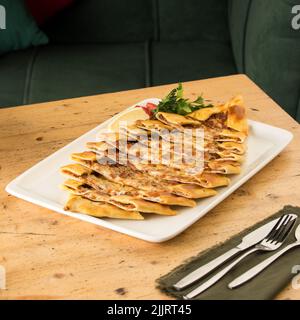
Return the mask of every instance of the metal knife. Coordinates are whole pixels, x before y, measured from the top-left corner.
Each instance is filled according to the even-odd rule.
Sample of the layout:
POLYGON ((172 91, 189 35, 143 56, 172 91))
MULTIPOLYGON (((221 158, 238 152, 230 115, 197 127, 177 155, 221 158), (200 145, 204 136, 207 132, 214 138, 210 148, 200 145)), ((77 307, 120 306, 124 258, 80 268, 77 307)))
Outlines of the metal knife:
POLYGON ((273 220, 266 224, 253 231, 244 237, 239 245, 213 260, 203 266, 200 267, 191 273, 186 276, 175 284, 173 286, 176 290, 181 290, 204 277, 218 267, 231 258, 235 256, 239 253, 255 245, 264 239, 275 225, 279 219, 279 218, 273 220))

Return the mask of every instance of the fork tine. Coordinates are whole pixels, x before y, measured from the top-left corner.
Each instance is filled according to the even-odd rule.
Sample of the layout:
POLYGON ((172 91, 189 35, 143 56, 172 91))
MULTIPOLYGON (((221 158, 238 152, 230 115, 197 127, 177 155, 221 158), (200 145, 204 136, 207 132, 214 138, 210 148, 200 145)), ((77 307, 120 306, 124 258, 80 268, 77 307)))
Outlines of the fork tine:
POLYGON ((285 227, 283 231, 279 237, 277 239, 276 243, 279 243, 284 241, 284 240, 288 235, 294 226, 296 221, 296 219, 292 220, 290 220, 288 224, 285 227))
POLYGON ((272 241, 272 240, 278 231, 278 230, 285 221, 289 216, 290 215, 286 214, 282 216, 281 217, 273 228, 267 236, 266 239, 268 241, 272 241))
POLYGON ((292 219, 292 216, 288 216, 285 220, 281 225, 273 236, 271 240, 271 242, 275 242, 281 235, 285 230, 289 224, 292 219))

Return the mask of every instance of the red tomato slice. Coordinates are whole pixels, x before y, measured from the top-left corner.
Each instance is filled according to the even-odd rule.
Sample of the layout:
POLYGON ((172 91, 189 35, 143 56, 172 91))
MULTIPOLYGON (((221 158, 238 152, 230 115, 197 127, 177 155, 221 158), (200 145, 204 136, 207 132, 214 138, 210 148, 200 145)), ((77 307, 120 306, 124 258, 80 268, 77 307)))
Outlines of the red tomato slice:
POLYGON ((151 117, 153 113, 153 110, 157 108, 157 105, 156 105, 152 103, 147 103, 146 106, 137 106, 135 107, 139 107, 143 109, 145 113, 149 115, 151 117))

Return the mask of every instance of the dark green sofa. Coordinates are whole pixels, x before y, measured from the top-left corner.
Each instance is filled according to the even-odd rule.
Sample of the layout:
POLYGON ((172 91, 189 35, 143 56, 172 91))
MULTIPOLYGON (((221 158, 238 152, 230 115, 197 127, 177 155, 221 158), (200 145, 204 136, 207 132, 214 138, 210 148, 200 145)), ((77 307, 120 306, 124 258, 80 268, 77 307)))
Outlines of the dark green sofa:
POLYGON ((300 30, 294 30, 291 25, 293 5, 300 2, 296 0, 143 0, 77 0, 74 5, 49 22, 43 29, 50 39, 50 45, 7 54, 0 57, 0 107, 11 106, 137 88, 148 86, 241 73, 246 73, 285 109, 291 115, 300 121, 300 30))

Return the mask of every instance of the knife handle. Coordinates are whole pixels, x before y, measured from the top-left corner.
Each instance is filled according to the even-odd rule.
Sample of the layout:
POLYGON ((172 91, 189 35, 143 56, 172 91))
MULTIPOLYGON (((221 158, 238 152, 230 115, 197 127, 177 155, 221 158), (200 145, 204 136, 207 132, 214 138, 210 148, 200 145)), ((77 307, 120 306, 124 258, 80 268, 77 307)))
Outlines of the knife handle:
POLYGON ((230 264, 213 276, 198 287, 184 296, 182 297, 185 299, 192 299, 194 298, 209 288, 217 282, 222 278, 233 268, 241 261, 247 257, 249 255, 259 250, 258 248, 254 247, 246 252, 235 260, 230 264))
POLYGON ((212 271, 243 250, 238 248, 233 248, 222 255, 218 257, 206 264, 197 269, 176 283, 174 286, 175 289, 180 290, 184 289, 184 288, 198 280, 199 280, 212 271))
POLYGON ((300 246, 300 242, 298 241, 287 246, 275 254, 265 260, 247 271, 237 278, 231 282, 228 286, 231 290, 241 285, 250 280, 261 272, 286 252, 297 246, 300 246))

